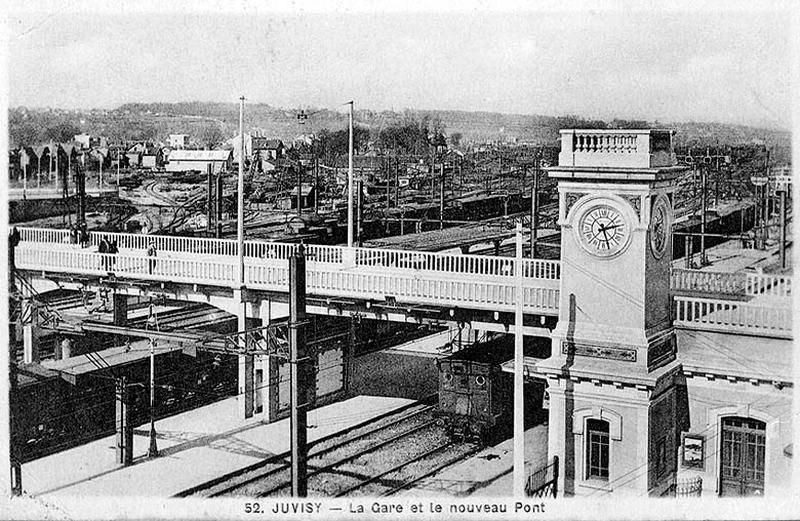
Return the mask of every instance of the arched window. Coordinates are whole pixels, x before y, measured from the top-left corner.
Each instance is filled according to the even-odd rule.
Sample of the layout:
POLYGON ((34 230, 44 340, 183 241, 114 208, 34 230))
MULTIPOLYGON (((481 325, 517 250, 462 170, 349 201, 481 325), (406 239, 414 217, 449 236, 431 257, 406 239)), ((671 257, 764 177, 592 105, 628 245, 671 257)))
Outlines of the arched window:
POLYGON ((586 479, 598 479, 607 481, 609 474, 609 423, 604 420, 590 418, 586 420, 586 456, 585 460, 586 464, 586 479))

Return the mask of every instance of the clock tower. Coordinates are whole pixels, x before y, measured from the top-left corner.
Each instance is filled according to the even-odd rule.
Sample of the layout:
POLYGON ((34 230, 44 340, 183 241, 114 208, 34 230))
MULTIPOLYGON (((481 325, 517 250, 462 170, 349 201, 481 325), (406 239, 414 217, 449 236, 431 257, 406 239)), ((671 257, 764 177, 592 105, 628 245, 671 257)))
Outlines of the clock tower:
POLYGON ((552 356, 537 365, 537 371, 548 378, 550 399, 550 453, 564 458, 563 488, 564 494, 581 495, 624 491, 655 494, 674 470, 677 439, 675 380, 677 376, 676 346, 671 317, 670 268, 672 257, 671 229, 677 177, 687 169, 677 165, 672 144, 673 130, 562 130, 559 165, 548 169, 550 177, 558 180, 561 239, 561 276, 559 322, 552 334, 552 356))

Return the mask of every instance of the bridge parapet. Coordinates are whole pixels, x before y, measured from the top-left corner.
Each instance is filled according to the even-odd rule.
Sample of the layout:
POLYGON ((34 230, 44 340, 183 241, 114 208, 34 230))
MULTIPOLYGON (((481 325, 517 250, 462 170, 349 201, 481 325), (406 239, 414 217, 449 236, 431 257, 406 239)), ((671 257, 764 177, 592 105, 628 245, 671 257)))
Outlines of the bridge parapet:
MULTIPOLYGON (((309 295, 366 300, 384 300, 390 297, 402 303, 494 311, 513 312, 517 296, 513 273, 485 274, 480 276, 464 271, 456 271, 447 263, 433 267, 452 271, 416 268, 390 268, 380 265, 354 265, 332 262, 325 256, 321 262, 312 257, 307 264, 307 291, 309 295)), ((112 273, 116 278, 229 287, 238 287, 238 269, 236 256, 202 255, 168 257, 160 255, 152 257, 142 252, 103 254, 80 248, 52 248, 42 244, 27 243, 18 248, 16 262, 19 269, 48 274, 74 274, 104 277, 112 273)), ((254 290, 287 292, 289 285, 288 262, 281 258, 245 257, 245 285, 254 290)), ((559 312, 559 280, 527 277, 523 282, 522 294, 524 312, 531 314, 555 315, 559 312)), ((534 264, 529 272, 536 272, 534 264)))
POLYGON ((764 296, 791 297, 793 276, 781 274, 768 274, 737 271, 739 272, 720 272, 680 269, 673 269, 671 275, 671 288, 674 293, 682 293, 703 294, 723 296, 735 296, 745 298, 764 296))
POLYGON ((759 336, 792 339, 792 310, 791 306, 762 305, 754 302, 748 302, 681 296, 674 296, 674 326, 690 329, 749 334, 759 336))
MULTIPOLYGON (((378 269, 428 271, 448 276, 472 275, 514 277, 514 258, 482 255, 470 255, 370 248, 352 248, 349 253, 346 247, 311 244, 304 247, 309 261, 337 264, 347 264, 351 267, 367 267, 378 269)), ((120 250, 146 251, 152 242, 159 256, 226 256, 235 258, 237 254, 237 244, 235 240, 103 232, 91 232, 89 239, 89 246, 97 247, 103 238, 109 241, 116 241, 120 250)), ((245 241, 244 258, 287 260, 297 250, 298 244, 260 241, 245 241)), ((527 278, 556 281, 560 278, 560 261, 539 259, 523 259, 523 276, 527 278)), ((38 243, 61 244, 68 242, 69 231, 35 228, 20 228, 22 243, 38 243)))

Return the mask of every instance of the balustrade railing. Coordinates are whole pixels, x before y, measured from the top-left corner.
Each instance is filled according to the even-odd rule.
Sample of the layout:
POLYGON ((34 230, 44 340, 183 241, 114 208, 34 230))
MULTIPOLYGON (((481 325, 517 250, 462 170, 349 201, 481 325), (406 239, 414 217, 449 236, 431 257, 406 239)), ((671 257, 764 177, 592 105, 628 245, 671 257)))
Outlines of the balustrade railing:
POLYGON ((754 273, 746 273, 746 295, 757 296, 766 295, 770 296, 791 297, 792 281, 792 277, 787 275, 760 274, 754 273))
POLYGON ((611 134, 580 131, 576 131, 573 135, 572 151, 579 153, 637 153, 637 134, 611 134))
POLYGON ((674 296, 674 324, 678 326, 719 331, 734 331, 781 338, 791 338, 792 332, 792 305, 780 306, 771 306, 759 305, 746 302, 681 296, 674 296))
MULTIPOLYGON (((365 248, 352 248, 353 267, 420 270, 457 275, 463 274, 489 276, 514 276, 515 259, 507 257, 453 254, 365 248)), ((173 257, 177 255, 191 256, 199 255, 237 256, 237 244, 235 240, 101 232, 91 232, 89 239, 90 247, 98 247, 103 238, 110 242, 116 240, 119 250, 145 250, 152 244, 160 256, 173 257)), ((263 259, 288 259, 297 248, 298 244, 260 241, 245 241, 244 257, 263 259)), ((550 280, 558 280, 560 276, 560 262, 552 260, 524 259, 523 264, 523 276, 527 278, 550 280)), ((340 246, 306 245, 306 252, 309 261, 341 264, 346 260, 348 249, 340 246)), ((27 242, 60 243, 68 242, 68 230, 22 229, 22 240, 27 242)))
POLYGON ((680 269, 673 269, 671 273, 671 289, 675 292, 691 292, 708 293, 728 295, 744 295, 746 286, 746 278, 743 272, 734 272, 730 273, 680 269))
MULTIPOLYGON (((323 248, 323 261, 309 259, 306 280, 308 293, 313 295, 382 300, 389 295, 401 301, 432 305, 512 311, 516 300, 514 278, 484 277, 447 278, 435 271, 402 270, 344 269, 339 265, 325 261, 323 248)), ((49 272, 115 276, 124 279, 150 280, 230 286, 237 283, 238 268, 235 257, 166 257, 141 254, 102 254, 83 249, 61 248, 44 249, 22 248, 17 252, 16 263, 20 269, 49 272)), ((260 259, 246 258, 245 271, 245 282, 249 288, 276 291, 287 291, 289 281, 288 264, 281 259, 260 259)), ((557 280, 545 281, 527 278, 522 292, 523 307, 527 312, 552 314, 558 311, 559 285, 557 280)))

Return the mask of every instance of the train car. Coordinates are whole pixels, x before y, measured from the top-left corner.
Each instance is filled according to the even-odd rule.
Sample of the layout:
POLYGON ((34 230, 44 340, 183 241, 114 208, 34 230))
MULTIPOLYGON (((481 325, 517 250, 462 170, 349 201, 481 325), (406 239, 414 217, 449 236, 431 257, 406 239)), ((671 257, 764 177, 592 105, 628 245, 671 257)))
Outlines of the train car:
MULTIPOLYGON (((473 345, 437 361, 439 376, 439 405, 437 414, 440 424, 445 425, 451 438, 487 444, 507 438, 511 435, 513 424, 513 379, 511 374, 504 372, 502 364, 514 358, 514 335, 500 335, 490 340, 473 345)), ((536 380, 525 383, 525 425, 545 420, 546 412, 542 409, 545 384, 541 381, 536 380)), ((524 344, 525 356, 543 359, 550 355, 550 339, 526 337, 524 344)))
POLYGON ((437 361, 439 376, 439 415, 442 423, 446 425, 450 435, 457 439, 465 439, 487 443, 508 429, 510 422, 506 421, 510 417, 513 394, 512 381, 502 373, 500 364, 513 356, 513 343, 511 353, 506 342, 502 337, 494 340, 469 347, 437 361))

